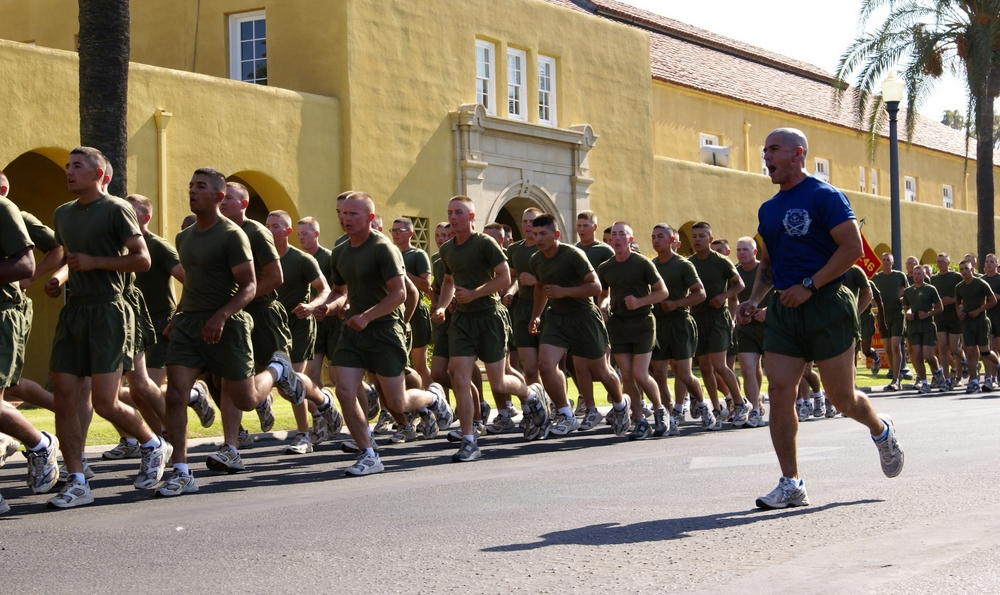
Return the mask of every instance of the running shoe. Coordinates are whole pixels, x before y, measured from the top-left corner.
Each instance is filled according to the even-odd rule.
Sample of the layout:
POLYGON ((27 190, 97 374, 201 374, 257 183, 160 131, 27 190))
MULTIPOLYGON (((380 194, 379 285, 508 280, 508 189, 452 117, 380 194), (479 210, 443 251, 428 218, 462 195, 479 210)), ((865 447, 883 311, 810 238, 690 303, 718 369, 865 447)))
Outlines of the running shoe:
POLYGON ((412 423, 408 423, 390 437, 390 442, 395 444, 415 441, 417 436, 416 431, 412 423))
POLYGON ((883 389, 883 391, 888 391, 890 392, 899 390, 896 379, 892 378, 888 384, 883 389))
POLYGON ((586 415, 588 408, 582 396, 579 396, 577 402, 576 409, 575 407, 574 415, 578 417, 582 417, 586 415))
POLYGON ((653 437, 663 437, 668 431, 669 427, 666 421, 666 409, 662 407, 654 411, 654 420, 653 437))
POLYGON ((1 493, 0 495, 0 514, 5 514, 3 513, 9 512, 10 508, 8 504, 4 499, 1 493))
POLYGON ((682 413, 681 417, 676 421, 681 424, 684 420, 684 415, 691 411, 690 402, 690 396, 685 396, 682 407, 682 413))
POLYGON ((782 476, 776 488, 765 496, 761 497, 756 500, 756 507, 764 509, 781 509, 789 507, 808 506, 809 502, 804 483, 801 479, 792 479, 782 476))
POLYGON ((524 409, 524 417, 527 422, 524 429, 524 438, 527 440, 532 440, 544 438, 543 434, 549 421, 548 409, 545 402, 544 391, 539 384, 533 384, 531 388, 535 391, 536 396, 526 401, 524 409))
POLYGON ((755 428, 764 426, 765 424, 761 410, 754 411, 752 409, 747 418, 746 427, 755 428))
POLYGON ((800 423, 805 421, 810 418, 812 411, 812 402, 810 398, 807 398, 798 403, 797 408, 797 413, 798 419, 800 423))
POLYGON ((634 428, 628 435, 628 440, 644 440, 652 436, 652 429, 645 417, 640 417, 636 423, 634 428))
MULTIPOLYGON (((828 398, 824 397, 825 405, 825 418, 833 418, 837 416, 838 412, 832 403, 828 398)), ((923 386, 927 386, 926 381, 923 386)), ((929 387, 928 390, 929 393, 929 387)))
POLYGON ((51 508, 65 509, 90 504, 94 501, 89 485, 85 481, 81 483, 68 480, 57 495, 47 501, 47 506, 51 508))
POLYGON ((714 412, 717 420, 720 424, 724 422, 728 422, 730 417, 730 413, 731 409, 724 405, 721 405, 719 412, 714 412))
POLYGON ((429 408, 425 407, 418 412, 421 419, 421 432, 424 438, 429 439, 436 437, 439 431, 439 428, 435 411, 431 411, 429 408))
POLYGON ((237 447, 241 449, 252 447, 254 444, 254 437, 245 429, 241 427, 238 433, 238 440, 237 447))
POLYGON ((973 379, 969 381, 968 385, 967 385, 965 393, 970 394, 980 393, 981 389, 978 380, 973 379))
POLYGON ((272 397, 269 393, 263 402, 255 408, 260 424, 260 428, 262 432, 268 432, 273 428, 275 421, 272 404, 272 397))
POLYGON ((372 420, 379 414, 380 408, 378 394, 374 384, 369 384, 366 390, 366 394, 368 402, 368 410, 367 414, 368 420, 372 420))
POLYGON ((58 479, 58 471, 57 456, 59 445, 58 439, 46 432, 42 432, 50 441, 49 447, 36 452, 24 451, 27 459, 27 483, 34 494, 46 493, 55 485, 58 479))
POLYGON ((170 478, 161 485, 154 493, 158 496, 167 497, 178 496, 184 494, 197 492, 199 488, 191 472, 183 473, 175 469, 170 478))
POLYGON ((126 438, 121 438, 118 444, 113 448, 103 453, 102 458, 106 460, 118 460, 136 458, 141 458, 141 451, 139 443, 130 444, 126 438))
POLYGON ((515 422, 505 412, 501 412, 494 419, 492 423, 486 426, 487 433, 491 435, 503 434, 516 428, 517 426, 515 422))
POLYGON ((212 426, 215 418, 215 412, 207 386, 203 380, 197 380, 194 384, 192 390, 196 393, 196 397, 195 401, 189 402, 189 406, 195 411, 203 428, 208 428, 212 426))
POLYGON ((241 472, 245 470, 245 466, 243 463, 238 451, 230 446, 223 444, 218 451, 208 456, 206 460, 206 465, 210 470, 218 472, 233 473, 241 472))
POLYGON ((378 418, 373 429, 373 434, 380 435, 391 434, 394 432, 389 428, 394 422, 394 420, 390 414, 385 410, 381 410, 378 415, 378 418))
POLYGON ((305 388, 294 369, 291 361, 287 354, 277 350, 272 356, 270 363, 277 364, 282 368, 281 374, 278 374, 274 384, 279 390, 280 394, 295 406, 301 404, 305 397, 305 388))
POLYGON ((171 444, 160 437, 158 447, 141 448, 142 458, 139 471, 134 481, 134 487, 137 489, 148 489, 160 482, 165 468, 171 457, 173 452, 173 448, 171 444))
POLYGON ((578 431, 585 431, 590 430, 598 426, 604 417, 596 407, 588 407, 578 428, 578 431))
POLYGON ((926 381, 922 381, 919 385, 918 392, 921 394, 928 394, 932 391, 932 386, 926 381))
POLYGON ((0 467, 3 467, 8 459, 16 453, 21 446, 20 443, 9 436, 5 434, 0 434, 0 467))
POLYGON ((480 402, 480 411, 481 419, 484 424, 488 422, 491 414, 492 410, 491 406, 484 400, 480 402))
POLYGON ((737 428, 742 427, 747 423, 750 410, 749 405, 745 402, 737 405, 735 404, 732 421, 732 425, 737 428))
POLYGON ((679 430, 676 417, 671 416, 669 419, 669 425, 667 433, 667 436, 679 436, 679 430))
MULTIPOLYGON (((88 461, 85 456, 82 460, 83 466, 83 472, 85 479, 89 480, 95 477, 95 473, 90 466, 88 461)), ((57 483, 66 483, 69 473, 65 464, 59 466, 59 475, 57 483)))
POLYGON ((377 452, 372 452, 370 455, 367 450, 359 453, 356 462, 345 470, 345 474, 353 476, 364 476, 379 473, 384 471, 384 467, 377 452))
POLYGON ((442 386, 438 383, 431 383, 427 391, 433 394, 437 397, 437 406, 434 412, 437 419, 438 431, 450 428, 455 419, 454 412, 449 404, 442 386))
POLYGON ((933 373, 932 380, 930 384, 930 389, 939 389, 944 386, 945 382, 942 371, 939 369, 933 373))
POLYGON ((285 449, 285 454, 307 454, 313 452, 313 445, 306 433, 301 432, 296 434, 292 441, 285 449))
POLYGON ((616 436, 625 436, 628 432, 630 424, 630 419, 629 415, 631 400, 629 395, 623 395, 623 400, 622 402, 624 406, 621 411, 617 411, 614 405, 612 407, 612 412, 616 417, 612 426, 612 429, 616 436))
POLYGON ((469 462, 477 460, 481 458, 481 452, 476 442, 472 440, 465 439, 463 440, 460 448, 452 457, 452 462, 469 462))
POLYGON ((871 372, 872 376, 876 376, 879 374, 881 365, 881 355, 876 351, 872 359, 871 372))
POLYGON ((892 419, 886 415, 882 415, 880 418, 888 429, 888 433, 886 437, 881 440, 874 441, 879 452, 881 468, 883 472, 887 477, 892 478, 897 476, 901 473, 904 463, 904 455, 898 444, 892 419))
POLYGON ((553 422, 550 431, 553 435, 563 436, 567 435, 571 432, 578 429, 580 425, 579 421, 575 415, 567 415, 563 413, 558 413, 553 422))
POLYGON ((824 404, 825 392, 821 390, 819 393, 814 394, 813 405, 812 417, 816 418, 820 418, 824 416, 824 404))
POLYGON ((987 377, 984 382, 981 386, 982 391, 986 392, 990 392, 994 391, 997 387, 996 383, 993 377, 987 377))
POLYGON ((644 418, 649 418, 653 417, 653 412, 645 401, 643 400, 641 404, 641 411, 644 418))

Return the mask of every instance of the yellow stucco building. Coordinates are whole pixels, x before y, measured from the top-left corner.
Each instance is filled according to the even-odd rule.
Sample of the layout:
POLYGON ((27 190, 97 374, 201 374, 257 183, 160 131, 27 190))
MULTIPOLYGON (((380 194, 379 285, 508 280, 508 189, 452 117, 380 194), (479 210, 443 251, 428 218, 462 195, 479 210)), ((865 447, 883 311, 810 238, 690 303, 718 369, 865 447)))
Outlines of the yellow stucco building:
MULTIPOLYGON (((246 183, 253 192, 252 217, 279 208, 320 219, 328 243, 339 233, 333 197, 348 188, 371 192, 383 217, 411 216, 421 232, 445 217, 446 198, 461 192, 476 200, 478 221, 517 222, 523 208, 534 204, 556 214, 565 235, 573 237, 576 212, 593 208, 607 224, 618 218, 632 222, 641 243, 654 223, 665 220, 685 230, 696 220, 710 220, 719 238, 754 234, 757 206, 775 191, 762 172, 760 150, 766 133, 779 126, 799 126, 811 140, 810 167, 847 192, 873 246, 889 243, 888 158, 885 150, 870 164, 850 113, 834 106, 829 73, 611 0, 216 0, 165 2, 132 2, 128 191, 148 195, 158 207, 150 229, 172 240, 187 209, 187 184, 195 168, 210 165, 246 183), (701 164, 701 146, 708 144, 729 149, 727 167, 701 164)), ((0 0, 0 41, 0 73, 5 83, 5 134, 0 139, 0 165, 11 179, 11 199, 47 223, 55 207, 70 199, 60 170, 70 149, 79 143, 75 0, 0 0)), ((901 147, 901 178, 909 178, 903 210, 903 252, 922 256, 943 250, 961 254, 975 247, 975 161, 965 164, 962 134, 924 119, 912 145, 901 147)), ((51 335, 60 305, 33 287, 35 330, 28 348, 26 376, 44 381, 51 335)))

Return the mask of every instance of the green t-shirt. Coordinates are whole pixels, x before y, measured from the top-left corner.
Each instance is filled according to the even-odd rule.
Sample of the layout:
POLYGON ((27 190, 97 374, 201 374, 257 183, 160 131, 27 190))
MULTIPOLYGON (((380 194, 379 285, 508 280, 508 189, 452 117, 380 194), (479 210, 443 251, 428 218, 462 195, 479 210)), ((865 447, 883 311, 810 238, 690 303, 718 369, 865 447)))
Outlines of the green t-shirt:
MULTIPOLYGON (((507 261, 504 253, 492 237, 478 232, 472 232, 469 238, 462 244, 458 244, 455 238, 442 245, 439 252, 444 265, 444 273, 452 276, 456 288, 474 289, 486 283, 495 277, 494 268, 507 261)), ((500 300, 496 292, 479 298, 469 303, 457 305, 457 311, 468 312, 484 311, 497 308, 500 300)))
POLYGON ((436 293, 440 291, 444 276, 444 265, 439 252, 435 254, 431 256, 432 266, 432 287, 436 293))
POLYGON ((615 316, 646 316, 653 310, 653 305, 645 306, 630 311, 625 304, 625 297, 632 296, 642 298, 650 295, 653 286, 662 280, 653 263, 647 257, 631 252, 625 261, 620 262, 614 257, 601 264, 597 270, 599 279, 604 287, 610 288, 610 311, 615 316))
MULTIPOLYGON (((954 298, 955 287, 964 280, 959 272, 948 271, 931 276, 930 280, 930 284, 936 288, 941 298, 954 298)), ((953 304, 949 304, 944 307, 943 313, 934 318, 939 321, 953 321, 957 320, 957 312, 953 304)))
POLYGON ((870 279, 879 292, 882 300, 884 310, 883 314, 895 313, 898 314, 902 312, 902 307, 900 300, 903 290, 909 285, 905 274, 900 271, 893 271, 888 273, 882 272, 877 273, 870 279))
POLYGON ((857 300, 862 290, 870 286, 868 278, 863 269, 859 266, 855 264, 846 272, 842 282, 843 285, 852 292, 857 300))
MULTIPOLYGON (((654 262, 655 267, 665 283, 668 293, 668 300, 673 301, 679 300, 689 296, 690 288, 700 282, 696 269, 690 261, 682 256, 675 254, 666 261, 660 261, 658 257, 654 262)), ((652 310, 656 316, 667 317, 681 317, 689 314, 689 307, 681 307, 669 312, 662 311, 662 307, 658 306, 652 310)))
MULTIPOLYGON (((430 260, 427 253, 420 248, 411 247, 401 254, 402 256, 405 270, 409 274, 419 277, 426 273, 432 273, 430 260)), ((422 296, 422 292, 417 292, 422 296)))
MULTIPOLYGON (((512 276, 515 281, 522 271, 531 274, 530 259, 538 250, 537 246, 533 245, 527 245, 524 239, 510 245, 507 250, 511 268, 513 269, 512 276)), ((518 301, 529 304, 533 303, 534 290, 534 286, 519 286, 518 295, 518 301)))
POLYGON ((137 273, 134 281, 135 285, 143 295, 155 328, 159 330, 173 314, 176 309, 176 301, 171 280, 171 271, 180 261, 177 250, 166 240, 148 231, 144 236, 151 259, 151 266, 148 271, 137 273))
POLYGON ((968 285, 963 281, 957 284, 954 290, 954 296, 956 301, 960 303, 964 312, 968 312, 982 307, 986 302, 989 296, 993 295, 993 291, 988 283, 981 278, 974 277, 968 285))
MULTIPOLYGON (((405 271, 399 250, 382 234, 372 232, 366 240, 358 247, 353 247, 350 241, 344 242, 334 248, 331 257, 331 283, 337 286, 347 286, 349 307, 345 320, 354 315, 362 313, 380 303, 388 294, 387 282, 395 277, 404 275, 405 271)), ((404 307, 401 303, 396 309, 372 322, 402 321, 404 307)))
MULTIPOLYGON (((264 267, 279 259, 271 232, 264 225, 246 217, 240 227, 249 240, 253 257, 256 279, 260 284, 264 267)), ((268 303, 278 298, 276 290, 253 299, 250 304, 268 303)))
POLYGON ((181 298, 181 307, 184 312, 199 312, 214 313, 226 305, 239 289, 232 272, 233 268, 252 259, 252 253, 248 239, 239 226, 223 216, 216 224, 204 231, 198 231, 196 223, 176 235, 175 242, 180 261, 185 271, 185 281, 181 298))
MULTIPOLYGON (((530 262, 531 271, 541 285, 555 285, 563 287, 577 287, 583 285, 585 277, 593 271, 591 264, 581 249, 574 246, 559 243, 555 256, 548 258, 540 251, 531 257, 530 262)), ((579 298, 565 297, 548 300, 548 306, 555 314, 563 314, 585 310, 592 308, 594 303, 591 298, 579 298)))
POLYGON ((614 257, 615 253, 613 248, 607 244, 595 239, 591 244, 584 246, 580 241, 574 245, 581 250, 585 254, 593 269, 597 270, 599 266, 608 260, 614 257))
POLYGON ((929 312, 933 310, 935 305, 941 301, 940 295, 934 286, 925 283, 922 287, 910 286, 903 291, 902 302, 904 309, 910 309, 913 313, 915 319, 919 320, 916 313, 923 312, 929 312))
POLYGON ((277 289, 278 299, 287 311, 290 320, 293 316, 291 311, 300 304, 309 301, 312 282, 322 275, 319 265, 314 257, 293 246, 289 246, 288 250, 284 256, 280 257, 283 274, 283 282, 277 289))
MULTIPOLYGON (((737 273, 735 266, 728 258, 710 249, 705 259, 699 259, 696 255, 692 256, 690 261, 694 266, 699 278, 705 287, 706 295, 706 300, 692 307, 692 314, 716 311, 709 303, 712 299, 728 290, 729 282, 737 273)), ((724 304, 721 308, 727 308, 724 304)))
MULTIPOLYGON (((744 284, 744 289, 738 294, 737 298, 740 303, 744 302, 750 299, 760 266, 759 261, 753 268, 747 271, 740 265, 735 266, 736 270, 744 284)), ((773 293, 772 287, 759 302, 760 307, 767 307, 769 301, 773 293)))
MULTIPOLYGON (((53 214, 53 225, 57 242, 64 247, 66 253, 82 253, 93 256, 114 257, 126 255, 125 243, 130 237, 141 235, 133 207, 128 202, 116 197, 106 195, 87 204, 81 204, 78 199, 59 206, 53 214)), ((122 293, 126 284, 126 275, 122 272, 100 269, 85 271, 74 271, 70 268, 68 284, 71 297, 96 297, 122 293)))
MULTIPOLYGON (((991 277, 989 275, 985 275, 980 278, 989 285, 995 294, 1000 294, 1000 274, 996 274, 991 277)), ((1000 300, 998 304, 988 310, 987 313, 992 317, 1000 314, 1000 300)))
POLYGON ((23 211, 20 212, 29 236, 29 237, 35 248, 45 254, 49 253, 57 244, 54 231, 43 223, 30 213, 23 211))
MULTIPOLYGON (((318 246, 316 252, 312 256, 316 261, 322 274, 329 284, 330 283, 331 257, 332 251, 326 247, 318 246)), ((316 290, 312 287, 310 290, 310 300, 316 296, 316 290)))
MULTIPOLYGON (((0 196, 0 262, 4 261, 21 251, 34 245, 29 236, 20 212, 14 203, 0 196)), ((0 303, 6 303, 21 304, 22 296, 18 282, 0 284, 0 303)))

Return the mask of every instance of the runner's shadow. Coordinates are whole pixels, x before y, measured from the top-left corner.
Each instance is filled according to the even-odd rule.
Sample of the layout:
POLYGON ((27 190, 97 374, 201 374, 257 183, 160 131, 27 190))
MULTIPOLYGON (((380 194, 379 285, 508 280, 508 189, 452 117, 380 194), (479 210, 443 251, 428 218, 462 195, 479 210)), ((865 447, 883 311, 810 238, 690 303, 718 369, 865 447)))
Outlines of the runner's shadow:
POLYGON ((622 545, 666 541, 690 537, 693 532, 734 528, 754 523, 817 513, 840 507, 884 502, 876 499, 865 499, 852 502, 830 503, 822 506, 766 511, 756 509, 741 511, 675 519, 663 519, 624 525, 613 523, 602 523, 568 530, 549 533, 540 536, 540 542, 504 545, 481 549, 484 552, 500 552, 523 551, 558 545, 622 545))

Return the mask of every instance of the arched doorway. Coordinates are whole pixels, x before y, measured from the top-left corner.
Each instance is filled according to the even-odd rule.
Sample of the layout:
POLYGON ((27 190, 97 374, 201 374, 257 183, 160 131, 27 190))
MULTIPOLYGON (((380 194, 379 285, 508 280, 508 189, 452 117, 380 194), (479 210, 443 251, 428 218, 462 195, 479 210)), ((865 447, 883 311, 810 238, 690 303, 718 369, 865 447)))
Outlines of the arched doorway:
POLYGON ((680 247, 677 249, 677 253, 688 258, 695 253, 694 252, 690 239, 692 226, 697 222, 693 221, 688 221, 681 226, 677 231, 678 237, 681 243, 680 247))
POLYGON ((928 264, 935 265, 937 257, 937 252, 931 248, 927 248, 923 253, 920 258, 920 264, 928 264))
MULTIPOLYGON (((235 173, 227 177, 227 181, 238 182, 246 186, 250 195, 249 205, 246 212, 246 217, 262 224, 266 223, 268 213, 274 210, 284 210, 288 212, 294 224, 299 218, 298 209, 282 186, 269 176, 260 172, 246 170, 235 173)), ((290 239, 294 246, 298 244, 297 237, 293 233, 290 239)))
POLYGON ((523 180, 518 180, 507 186, 500 194, 489 210, 486 222, 497 222, 509 225, 512 229, 514 241, 523 239, 521 229, 521 220, 524 210, 530 207, 539 208, 542 212, 554 215, 557 228, 562 235, 562 242, 576 242, 575 220, 572 227, 568 227, 552 196, 542 187, 523 180))
MULTIPOLYGON (((11 183, 8 198, 22 210, 32 213, 44 224, 51 225, 53 212, 58 206, 77 198, 66 189, 65 165, 70 150, 52 147, 44 147, 24 153, 2 168, 11 183)), ((52 299, 44 294, 43 285, 48 280, 46 276, 39 279, 30 286, 26 294, 32 299, 34 311, 32 329, 26 348, 23 376, 44 386, 47 382, 52 339, 63 303, 61 299, 52 299)), ((36 262, 41 262, 42 256, 36 251, 36 262)))

